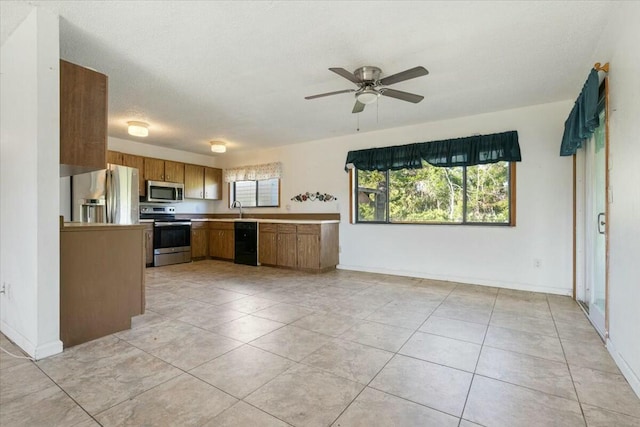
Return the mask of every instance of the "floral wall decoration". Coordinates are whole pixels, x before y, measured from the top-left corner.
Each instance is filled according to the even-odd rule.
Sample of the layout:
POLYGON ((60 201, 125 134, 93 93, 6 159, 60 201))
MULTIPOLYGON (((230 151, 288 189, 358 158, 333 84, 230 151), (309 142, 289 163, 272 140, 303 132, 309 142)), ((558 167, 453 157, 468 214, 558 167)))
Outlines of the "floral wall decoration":
POLYGON ((300 202, 311 201, 315 201, 328 202, 333 201, 338 199, 330 194, 317 192, 313 193, 307 192, 306 193, 302 193, 295 196, 290 199, 293 201, 300 202))

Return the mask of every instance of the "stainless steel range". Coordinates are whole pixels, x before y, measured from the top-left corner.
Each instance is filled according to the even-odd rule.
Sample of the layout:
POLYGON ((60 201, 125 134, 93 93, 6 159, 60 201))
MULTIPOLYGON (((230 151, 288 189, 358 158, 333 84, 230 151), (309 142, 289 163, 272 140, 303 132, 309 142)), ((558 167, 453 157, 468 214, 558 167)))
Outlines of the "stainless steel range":
POLYGON ((169 206, 160 206, 140 205, 140 219, 154 219, 153 247, 154 255, 154 266, 161 266, 180 263, 191 262, 191 220, 175 219, 175 207, 169 206))

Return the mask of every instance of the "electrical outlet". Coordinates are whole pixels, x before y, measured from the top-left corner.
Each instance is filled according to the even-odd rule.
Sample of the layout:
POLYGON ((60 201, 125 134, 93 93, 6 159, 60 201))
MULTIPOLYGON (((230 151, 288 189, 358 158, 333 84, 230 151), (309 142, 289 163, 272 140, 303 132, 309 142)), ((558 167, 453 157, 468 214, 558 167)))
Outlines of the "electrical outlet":
POLYGON ((541 259, 536 258, 535 260, 534 258, 533 264, 534 268, 541 268, 541 263, 542 265, 541 259))

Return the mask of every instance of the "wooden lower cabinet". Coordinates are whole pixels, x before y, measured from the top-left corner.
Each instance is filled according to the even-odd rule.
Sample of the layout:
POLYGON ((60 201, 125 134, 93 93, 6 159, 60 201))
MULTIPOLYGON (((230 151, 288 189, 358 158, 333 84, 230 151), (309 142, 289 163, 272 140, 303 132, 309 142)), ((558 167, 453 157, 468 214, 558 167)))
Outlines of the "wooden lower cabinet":
MULTIPOLYGON (((296 269, 314 272, 320 272, 334 269, 339 261, 339 254, 338 223, 302 224, 276 223, 258 222, 258 260, 261 265, 296 269)), ((234 250, 234 222, 216 222, 203 223, 192 223, 192 258, 203 258, 207 256, 218 259, 233 260, 235 255, 234 250), (195 234, 201 231, 208 232, 208 237, 204 234, 195 234), (208 248, 203 246, 202 241, 208 242, 208 248)))
POLYGON ((259 223, 259 260, 260 264, 314 271, 322 271, 334 268, 338 263, 338 223, 322 224, 289 224, 259 223))
POLYGON ((209 222, 209 257, 229 260, 233 260, 235 256, 234 233, 234 222, 209 222))
POLYGON ((209 255, 209 233, 208 224, 205 222, 192 222, 191 235, 191 243, 192 259, 196 259, 205 258, 209 255))
POLYGON ((144 235, 145 249, 145 263, 147 267, 153 266, 154 260, 153 237, 154 231, 154 227, 153 223, 144 223, 145 227, 144 235))
POLYGON ((292 224, 278 224, 277 245, 277 261, 276 265, 284 267, 288 267, 295 268, 297 265, 297 246, 296 225, 292 224))
POLYGON ((258 247, 259 263, 266 265, 277 265, 277 224, 260 223, 258 226, 259 233, 258 238, 258 247))
POLYGON ((320 236, 317 234, 298 234, 297 239, 297 252, 298 256, 297 261, 297 267, 301 269, 320 269, 320 236))

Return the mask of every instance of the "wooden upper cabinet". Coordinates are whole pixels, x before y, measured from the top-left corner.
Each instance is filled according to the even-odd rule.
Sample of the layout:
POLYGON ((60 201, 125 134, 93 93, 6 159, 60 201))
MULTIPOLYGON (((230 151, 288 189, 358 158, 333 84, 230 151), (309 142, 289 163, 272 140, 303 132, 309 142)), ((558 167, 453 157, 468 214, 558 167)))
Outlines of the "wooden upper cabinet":
POLYGON ((204 167, 204 199, 213 200, 222 200, 222 169, 214 168, 204 167))
POLYGON ((144 176, 144 170, 145 158, 140 156, 122 153, 122 165, 138 169, 139 189, 139 195, 143 197, 146 193, 146 188, 144 176))
POLYGON ((165 181, 165 161, 160 159, 148 158, 144 158, 144 180, 165 181))
POLYGON ((107 164, 123 165, 122 160, 123 162, 122 158, 123 154, 119 152, 113 151, 108 151, 107 154, 107 164))
POLYGON ((185 165, 184 163, 175 162, 166 160, 164 163, 164 181, 168 182, 179 183, 184 183, 185 165))
POLYGON ((184 172, 185 198, 200 199, 204 199, 204 166, 185 164, 184 172))
POLYGON ((107 123, 108 81, 106 75, 88 69, 60 59, 60 176, 66 176, 105 168, 107 161, 107 123))

